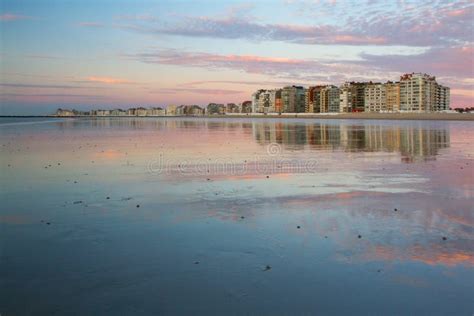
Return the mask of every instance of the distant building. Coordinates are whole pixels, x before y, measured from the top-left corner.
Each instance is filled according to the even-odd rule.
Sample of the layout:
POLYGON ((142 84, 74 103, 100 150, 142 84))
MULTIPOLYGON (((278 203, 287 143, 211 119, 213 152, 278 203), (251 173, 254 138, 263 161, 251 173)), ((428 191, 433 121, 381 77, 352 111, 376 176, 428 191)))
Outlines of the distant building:
POLYGON ((75 112, 72 110, 67 109, 63 109, 59 108, 56 112, 56 114, 54 115, 59 116, 65 117, 68 116, 75 116, 75 112))
POLYGON ((225 108, 224 104, 210 103, 209 103, 207 107, 206 114, 209 115, 221 115, 225 114, 225 108))
POLYGON ((186 112, 185 110, 186 115, 193 116, 201 116, 205 114, 205 110, 199 106, 197 105, 189 105, 188 107, 187 105, 186 112))
POLYGON ((96 116, 110 116, 110 110, 104 110, 100 109, 96 111, 96 116))
POLYGON ((135 110, 135 115, 138 116, 147 116, 147 109, 143 107, 140 107, 135 110))
POLYGON ((242 101, 241 109, 241 113, 251 113, 252 111, 252 101, 244 101, 243 103, 242 101))
POLYGON ((165 110, 165 114, 168 115, 172 116, 176 115, 176 105, 168 105, 165 110))
POLYGON ((110 115, 113 116, 126 116, 127 114, 127 112, 121 109, 114 109, 110 111, 110 115))
POLYGON ((147 116, 164 116, 165 114, 165 110, 160 107, 155 107, 147 109, 147 116))
POLYGON ((225 112, 228 113, 239 113, 240 111, 239 106, 237 104, 233 103, 227 103, 225 107, 225 112))

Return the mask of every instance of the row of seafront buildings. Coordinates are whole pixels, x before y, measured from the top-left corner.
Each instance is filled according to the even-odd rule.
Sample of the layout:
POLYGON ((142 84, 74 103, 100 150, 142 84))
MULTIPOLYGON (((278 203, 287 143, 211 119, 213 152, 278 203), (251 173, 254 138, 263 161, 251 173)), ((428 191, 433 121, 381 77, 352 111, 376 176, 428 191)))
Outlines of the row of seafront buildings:
POLYGON ((281 89, 266 90, 262 89, 255 92, 252 96, 252 112, 257 113, 337 113, 360 112, 429 112, 450 110, 450 88, 437 83, 434 76, 418 73, 412 73, 401 76, 399 81, 382 83, 372 82, 347 82, 338 87, 334 85, 318 85, 305 88, 301 86, 288 86, 281 89))
POLYGON ((243 102, 239 104, 231 103, 224 104, 210 103, 204 108, 197 105, 169 105, 164 109, 160 107, 145 108, 141 107, 127 109, 99 110, 92 110, 87 112, 67 109, 58 109, 55 116, 191 116, 258 113, 262 114, 273 113, 338 113, 361 112, 432 112, 450 110, 450 88, 437 83, 434 76, 419 73, 403 74, 399 81, 382 83, 372 82, 346 82, 340 86, 330 85, 318 85, 305 88, 301 86, 289 86, 278 89, 261 89, 252 94, 252 100, 243 102))
POLYGON ((141 117, 150 116, 192 116, 215 115, 222 115, 232 113, 251 113, 252 106, 251 101, 246 101, 240 104, 230 103, 224 104, 214 103, 210 103, 204 108, 197 105, 169 105, 164 109, 160 107, 155 107, 147 108, 143 107, 131 108, 125 110, 121 109, 106 110, 98 109, 100 110, 81 111, 73 109, 65 109, 59 108, 54 115, 63 117, 72 116, 92 116, 96 117, 113 116, 137 116, 141 117))

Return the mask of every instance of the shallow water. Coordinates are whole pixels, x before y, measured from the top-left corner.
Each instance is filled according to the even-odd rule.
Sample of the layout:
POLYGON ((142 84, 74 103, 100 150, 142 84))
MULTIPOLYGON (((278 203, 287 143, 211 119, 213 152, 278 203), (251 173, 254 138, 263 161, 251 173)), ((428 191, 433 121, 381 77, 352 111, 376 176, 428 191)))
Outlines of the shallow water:
POLYGON ((470 314, 474 313, 474 171, 474 124, 469 122, 280 119, 106 118, 84 119, 0 120, 1 171, 0 246, 0 315, 45 314, 249 314, 470 314))

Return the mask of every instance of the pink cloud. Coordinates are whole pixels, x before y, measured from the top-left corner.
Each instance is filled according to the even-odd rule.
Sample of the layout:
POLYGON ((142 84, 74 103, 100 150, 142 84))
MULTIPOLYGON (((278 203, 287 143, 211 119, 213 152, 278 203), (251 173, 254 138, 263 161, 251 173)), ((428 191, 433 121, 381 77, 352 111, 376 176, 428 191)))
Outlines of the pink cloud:
POLYGON ((96 27, 96 28, 100 27, 104 27, 104 24, 97 22, 82 22, 78 23, 79 26, 90 27, 96 27))
POLYGON ((87 81, 100 83, 109 84, 133 84, 134 82, 123 79, 108 77, 100 77, 92 76, 87 78, 87 81))
POLYGON ((1 15, 0 16, 0 21, 7 22, 21 20, 27 19, 31 19, 31 17, 29 16, 12 14, 10 13, 6 13, 1 15))
POLYGON ((347 44, 382 44, 387 43, 387 39, 383 37, 374 37, 362 36, 342 35, 338 35, 334 37, 334 43, 347 44))
MULTIPOLYGON (((468 1, 424 3, 417 5, 404 5, 398 10, 389 5, 380 5, 350 4, 344 2, 327 5, 320 3, 309 3, 305 1, 301 5, 302 14, 316 19, 314 15, 318 16, 327 10, 326 15, 338 16, 338 24, 327 24, 315 23, 310 25, 271 23, 263 23, 247 13, 248 9, 227 12, 221 15, 205 16, 192 16, 174 15, 175 21, 163 21, 148 15, 142 16, 129 16, 125 19, 129 24, 117 27, 143 33, 173 35, 192 37, 201 37, 231 39, 245 39, 255 41, 277 41, 306 44, 331 45, 375 45, 444 46, 473 41, 472 24, 474 17, 474 5, 468 1)), ((301 4, 295 3, 291 8, 296 8, 301 4)))
POLYGON ((199 94, 209 95, 210 96, 219 95, 223 96, 224 95, 231 95, 242 94, 246 92, 244 91, 235 90, 229 89, 215 89, 193 88, 164 88, 166 89, 161 89, 155 92, 155 91, 149 92, 152 93, 161 93, 178 94, 184 92, 199 94))

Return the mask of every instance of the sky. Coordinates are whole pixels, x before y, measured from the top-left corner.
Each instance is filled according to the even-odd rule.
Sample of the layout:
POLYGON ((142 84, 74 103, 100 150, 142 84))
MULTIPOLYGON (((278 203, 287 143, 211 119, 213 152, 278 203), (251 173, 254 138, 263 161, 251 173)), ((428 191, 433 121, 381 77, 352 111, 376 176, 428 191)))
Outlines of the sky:
POLYGON ((58 107, 75 109, 144 107, 189 104, 205 105, 211 102, 228 103, 249 100, 253 91, 262 88, 276 88, 291 84, 306 86, 320 84, 341 84, 346 81, 377 81, 398 80, 402 73, 421 72, 436 76, 438 82, 451 87, 451 107, 474 106, 474 2, 470 0, 430 1, 333 0, 235 1, 53 0, 0 0, 0 115, 52 114, 58 107))

